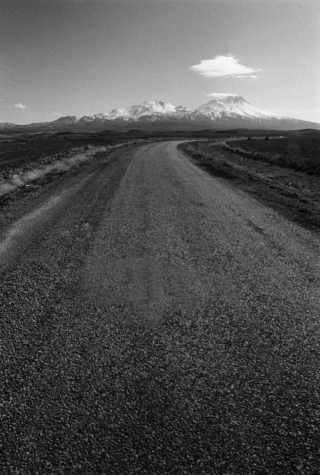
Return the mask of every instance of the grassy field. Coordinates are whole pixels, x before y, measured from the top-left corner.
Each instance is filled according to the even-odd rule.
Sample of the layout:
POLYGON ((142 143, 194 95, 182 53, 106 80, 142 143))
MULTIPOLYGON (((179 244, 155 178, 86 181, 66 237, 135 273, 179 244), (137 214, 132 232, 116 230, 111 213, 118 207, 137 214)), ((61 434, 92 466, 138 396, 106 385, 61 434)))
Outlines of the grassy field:
POLYGON ((258 138, 231 140, 213 140, 205 142, 189 142, 179 145, 180 149, 184 151, 197 166, 218 178, 226 179, 235 186, 250 194, 263 203, 279 212, 288 219, 316 232, 320 231, 320 188, 319 184, 320 144, 320 135, 311 137, 308 133, 299 135, 294 133, 290 136, 282 139, 271 138, 267 140, 262 135, 258 138))
POLYGON ((39 134, 0 134, 0 174, 19 168, 27 169, 42 161, 46 162, 51 158, 56 159, 68 152, 71 149, 85 146, 96 145, 112 145, 118 142, 120 137, 95 134, 41 133, 39 134))
POLYGON ((228 150, 233 151, 251 158, 282 167, 291 168, 312 175, 320 176, 320 133, 293 134, 282 138, 270 139, 260 139, 242 140, 229 142, 227 146, 228 150))

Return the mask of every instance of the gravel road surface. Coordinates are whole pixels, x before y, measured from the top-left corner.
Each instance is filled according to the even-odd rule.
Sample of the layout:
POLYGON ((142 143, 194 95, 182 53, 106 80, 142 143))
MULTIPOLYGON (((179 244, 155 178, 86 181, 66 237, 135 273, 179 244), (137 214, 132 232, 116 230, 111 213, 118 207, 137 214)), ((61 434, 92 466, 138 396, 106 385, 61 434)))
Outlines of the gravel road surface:
POLYGON ((162 142, 120 149, 26 197, 7 205, 0 213, 0 328, 1 348, 0 371, 0 474, 148 474, 228 475, 251 474, 318 474, 320 470, 320 368, 319 364, 320 264, 320 244, 318 236, 286 220, 231 184, 211 176, 191 163, 176 147, 176 142, 162 142))

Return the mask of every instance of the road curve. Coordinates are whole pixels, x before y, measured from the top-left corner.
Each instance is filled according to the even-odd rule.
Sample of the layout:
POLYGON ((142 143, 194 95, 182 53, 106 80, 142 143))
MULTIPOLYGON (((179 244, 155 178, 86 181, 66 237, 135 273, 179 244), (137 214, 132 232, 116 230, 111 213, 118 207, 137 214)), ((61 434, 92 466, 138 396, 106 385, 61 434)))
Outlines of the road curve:
POLYGON ((111 159, 103 158, 93 168, 69 178, 16 212, 16 219, 3 227, 0 245, 1 350, 0 375, 0 473, 11 474, 245 474, 316 474, 319 466, 320 388, 319 373, 320 245, 318 236, 289 222, 232 185, 199 169, 177 150, 175 142, 162 142, 124 149, 111 159))

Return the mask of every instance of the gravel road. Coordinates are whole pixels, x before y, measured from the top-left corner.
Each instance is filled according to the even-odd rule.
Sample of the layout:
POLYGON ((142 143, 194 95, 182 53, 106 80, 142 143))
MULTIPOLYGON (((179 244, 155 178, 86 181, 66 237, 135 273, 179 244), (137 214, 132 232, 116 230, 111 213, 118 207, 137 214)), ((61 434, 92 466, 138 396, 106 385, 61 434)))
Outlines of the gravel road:
POLYGON ((119 149, 98 159, 95 163, 46 186, 42 190, 6 206, 0 213, 0 333, 1 337, 0 384, 0 474, 148 474, 228 475, 251 474, 318 474, 320 463, 320 372, 319 367, 320 245, 318 236, 286 220, 228 182, 213 177, 191 163, 176 147, 177 142, 163 142, 119 149))

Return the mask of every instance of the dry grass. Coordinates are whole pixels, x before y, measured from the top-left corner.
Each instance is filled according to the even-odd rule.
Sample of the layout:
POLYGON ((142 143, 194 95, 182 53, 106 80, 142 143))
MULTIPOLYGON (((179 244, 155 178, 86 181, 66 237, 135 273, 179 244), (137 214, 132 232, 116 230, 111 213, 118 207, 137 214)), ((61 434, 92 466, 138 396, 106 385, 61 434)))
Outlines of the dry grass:
POLYGON ((295 135, 277 139, 263 140, 242 140, 229 142, 226 146, 227 150, 252 159, 261 161, 282 167, 289 168, 312 175, 320 176, 320 134, 316 133, 315 134, 295 135))
MULTIPOLYGON (((269 155, 256 151, 234 148, 235 140, 226 146, 211 141, 207 142, 191 142, 182 144, 178 147, 185 152, 195 164, 215 177, 226 179, 244 191, 251 194, 260 201, 283 215, 288 219, 316 232, 320 229, 320 193, 319 180, 316 167, 316 156, 313 157, 313 168, 308 168, 309 172, 301 171, 304 167, 291 159, 290 166, 285 167, 283 162, 269 157, 269 155)), ((280 140, 273 139, 269 140, 236 141, 241 144, 255 142, 254 147, 263 147, 262 142, 280 142, 280 140)), ((270 148, 277 144, 271 143, 270 148)))

